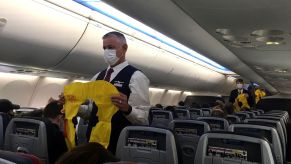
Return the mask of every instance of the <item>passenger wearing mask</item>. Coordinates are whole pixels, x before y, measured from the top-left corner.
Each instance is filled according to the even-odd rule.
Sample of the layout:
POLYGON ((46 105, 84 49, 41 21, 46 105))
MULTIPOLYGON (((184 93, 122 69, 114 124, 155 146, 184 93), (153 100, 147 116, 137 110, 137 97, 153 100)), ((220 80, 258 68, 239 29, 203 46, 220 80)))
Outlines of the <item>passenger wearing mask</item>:
POLYGON ((43 113, 44 117, 44 121, 46 125, 47 137, 48 152, 49 160, 50 164, 54 164, 57 159, 68 150, 63 133, 60 129, 63 124, 64 118, 64 114, 60 111, 63 109, 63 105, 59 104, 58 101, 51 101, 50 103, 45 106, 43 113))
POLYGON ((253 106, 253 101, 249 95, 250 95, 248 91, 249 90, 244 89, 244 81, 241 79, 237 79, 236 82, 236 86, 237 88, 231 91, 229 99, 229 103, 230 102, 234 104, 236 108, 236 112, 237 112, 241 109, 239 108, 249 108, 253 106))

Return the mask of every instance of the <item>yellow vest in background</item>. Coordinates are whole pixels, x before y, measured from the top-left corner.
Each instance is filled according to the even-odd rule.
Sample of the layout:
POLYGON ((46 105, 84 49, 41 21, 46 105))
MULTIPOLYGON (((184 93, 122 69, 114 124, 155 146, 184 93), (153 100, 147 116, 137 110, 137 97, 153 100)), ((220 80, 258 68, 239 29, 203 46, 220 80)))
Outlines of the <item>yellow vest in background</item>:
POLYGON ((85 83, 80 83, 78 82, 67 85, 64 88, 65 106, 64 104, 65 116, 65 135, 68 145, 69 149, 75 147, 75 129, 72 120, 77 114, 80 106, 85 100, 89 99, 93 100, 98 108, 97 116, 99 120, 95 127, 92 128, 91 134, 89 142, 98 142, 106 148, 108 147, 110 141, 111 127, 111 117, 119 110, 116 106, 112 104, 110 97, 119 93, 115 86, 108 82, 101 80, 85 83))
POLYGON ((258 89, 255 91, 256 101, 256 105, 260 99, 261 100, 262 97, 266 96, 266 93, 260 89, 258 89))

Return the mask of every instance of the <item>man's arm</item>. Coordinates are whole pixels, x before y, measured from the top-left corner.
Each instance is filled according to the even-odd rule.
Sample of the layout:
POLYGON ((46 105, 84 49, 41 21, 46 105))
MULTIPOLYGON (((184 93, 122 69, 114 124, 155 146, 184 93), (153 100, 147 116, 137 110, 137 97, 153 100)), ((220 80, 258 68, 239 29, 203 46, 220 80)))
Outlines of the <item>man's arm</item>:
POLYGON ((235 101, 236 96, 234 94, 234 90, 232 90, 230 94, 229 101, 229 102, 234 103, 235 101))
POLYGON ((128 99, 128 104, 131 105, 132 109, 131 111, 126 117, 130 122, 134 124, 138 124, 147 125, 148 123, 148 114, 150 106, 149 95, 149 86, 150 82, 148 78, 140 71, 136 71, 132 76, 131 80, 130 81, 129 87, 131 91, 130 97, 128 99))

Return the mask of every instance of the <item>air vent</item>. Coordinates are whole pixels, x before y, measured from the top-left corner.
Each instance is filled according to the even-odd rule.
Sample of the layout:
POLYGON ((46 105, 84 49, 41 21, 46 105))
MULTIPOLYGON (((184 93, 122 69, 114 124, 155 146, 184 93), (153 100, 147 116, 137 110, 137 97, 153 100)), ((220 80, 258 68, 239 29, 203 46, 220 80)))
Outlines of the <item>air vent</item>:
POLYGON ((251 36, 263 36, 261 37, 266 36, 273 36, 282 35, 285 33, 281 30, 269 30, 264 29, 260 30, 256 30, 251 33, 251 36))
POLYGON ((232 33, 233 32, 229 29, 216 29, 216 33, 223 35, 231 35, 232 33))

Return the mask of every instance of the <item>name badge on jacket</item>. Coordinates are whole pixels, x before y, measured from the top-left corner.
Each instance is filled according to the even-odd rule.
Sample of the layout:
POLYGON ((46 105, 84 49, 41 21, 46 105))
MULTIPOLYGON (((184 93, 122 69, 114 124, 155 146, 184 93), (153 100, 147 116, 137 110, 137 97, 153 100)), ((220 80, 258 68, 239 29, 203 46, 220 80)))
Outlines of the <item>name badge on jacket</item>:
POLYGON ((113 85, 117 87, 121 87, 120 88, 123 86, 124 82, 120 81, 114 81, 114 84, 113 85))

